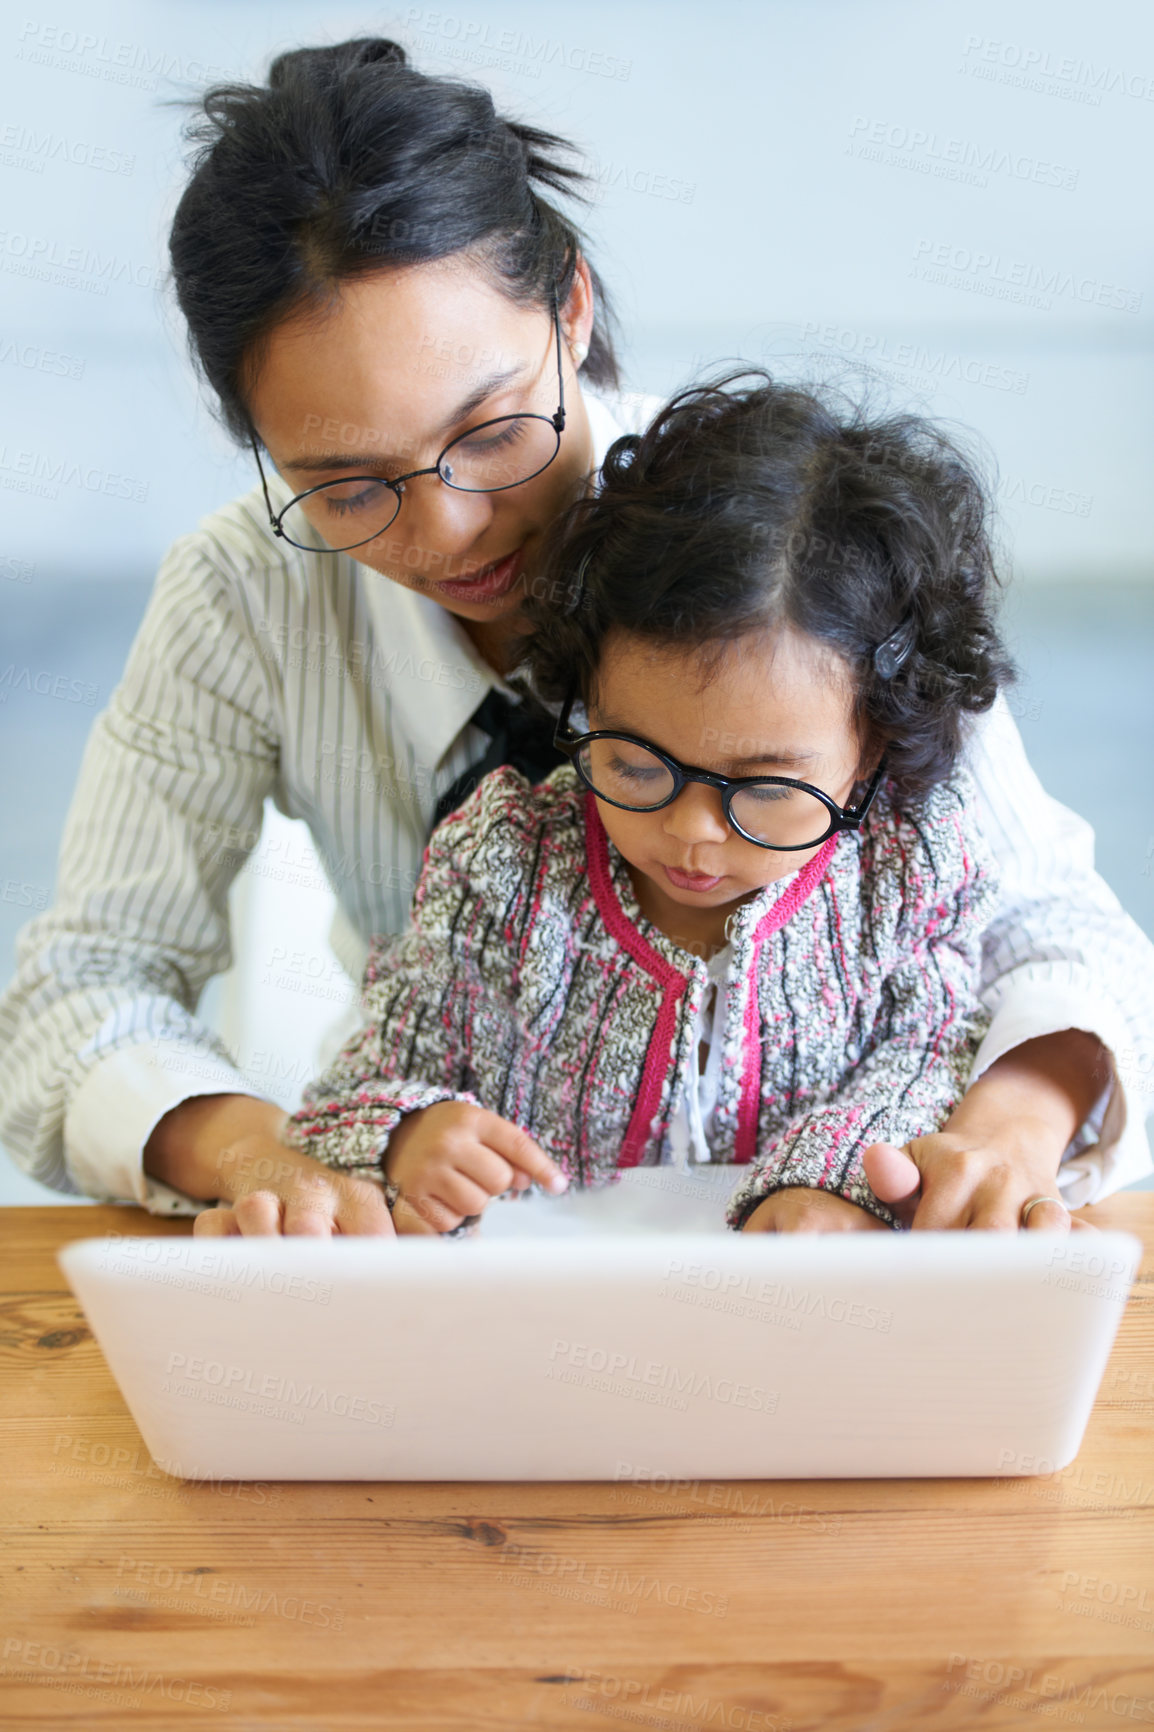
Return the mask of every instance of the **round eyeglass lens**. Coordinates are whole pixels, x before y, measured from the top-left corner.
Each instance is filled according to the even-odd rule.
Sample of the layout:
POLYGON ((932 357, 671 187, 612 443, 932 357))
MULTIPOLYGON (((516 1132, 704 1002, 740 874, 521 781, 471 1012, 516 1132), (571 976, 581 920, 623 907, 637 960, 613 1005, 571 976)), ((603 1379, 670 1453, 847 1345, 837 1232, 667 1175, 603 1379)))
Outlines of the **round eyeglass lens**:
POLYGON ((595 793, 620 806, 637 810, 653 809, 668 800, 675 786, 674 775, 659 757, 644 747, 623 738, 611 736, 588 742, 578 753, 578 763, 582 774, 595 793))
POLYGON ((813 795, 800 788, 763 782, 756 786, 741 788, 732 793, 730 808, 733 821, 750 837, 764 845, 783 848, 800 848, 816 844, 829 832, 831 816, 825 805, 813 795))
POLYGON ((400 509, 400 495, 384 481, 359 477, 326 484, 289 507, 280 522, 284 537, 295 545, 311 549, 322 545, 335 550, 349 549, 371 540, 389 527, 400 509))
POLYGON ((560 434, 549 420, 536 416, 514 416, 500 419, 472 430, 455 440, 442 454, 438 467, 441 479, 456 490, 485 492, 502 490, 533 478, 553 461, 560 446, 560 434))

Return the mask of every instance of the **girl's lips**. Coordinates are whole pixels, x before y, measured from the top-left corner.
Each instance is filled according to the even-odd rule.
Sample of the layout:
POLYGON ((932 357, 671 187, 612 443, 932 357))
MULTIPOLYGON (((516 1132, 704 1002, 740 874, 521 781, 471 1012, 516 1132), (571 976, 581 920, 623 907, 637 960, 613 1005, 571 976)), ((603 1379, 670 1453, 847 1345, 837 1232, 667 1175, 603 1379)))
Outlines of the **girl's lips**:
POLYGON ((468 579, 438 582, 433 586, 445 597, 464 602, 482 602, 499 599, 508 593, 518 578, 524 547, 520 547, 498 562, 483 568, 468 579))
POLYGON ((723 881, 722 875, 713 876, 705 874, 690 873, 668 866, 663 866, 662 869, 672 885, 679 890, 703 893, 712 890, 723 881))

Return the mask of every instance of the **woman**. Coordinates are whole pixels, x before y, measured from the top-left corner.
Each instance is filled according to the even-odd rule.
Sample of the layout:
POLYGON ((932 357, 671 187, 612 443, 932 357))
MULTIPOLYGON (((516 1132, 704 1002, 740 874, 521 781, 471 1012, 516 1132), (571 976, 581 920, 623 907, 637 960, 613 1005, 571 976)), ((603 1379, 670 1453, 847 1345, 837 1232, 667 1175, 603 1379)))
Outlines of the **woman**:
MULTIPOLYGON (((472 786, 471 768, 508 760, 541 775, 552 760, 508 676, 544 530, 596 469, 612 440, 645 421, 646 404, 621 398, 600 286, 574 230, 545 195, 575 186, 557 138, 497 117, 487 92, 418 73, 395 44, 371 39, 279 56, 265 88, 210 92, 199 134, 203 147, 172 226, 176 289, 197 359, 235 436, 251 445, 262 481, 169 550, 121 683, 92 731, 63 842, 56 904, 21 933, 18 976, 0 1006, 0 1135, 28 1171, 56 1187, 185 1214, 219 1198, 198 1231, 391 1232, 380 1189, 316 1164, 280 1141, 285 1114, 257 1093, 194 1011, 204 984, 229 963, 227 888, 258 837, 265 796, 308 824, 362 954, 372 933, 401 929, 429 830, 472 786)), ((1110 1051, 1145 1043, 1149 946, 1092 870, 1088 828, 1043 795, 1004 706, 976 731, 966 760, 979 785, 982 824, 1004 872, 1003 904, 984 941, 986 1001, 995 1019, 975 1065, 976 1081, 942 1133, 889 1153, 869 1176, 876 1192, 922 1225, 1063 1225, 1067 1209, 1132 1180, 1150 1166, 1141 1122, 1114 1071, 1110 1051), (1051 1173, 1044 1200, 1023 1174, 1051 1173)), ((781 1194, 779 1227, 823 1226, 819 1198, 800 1190, 781 1194)), ((540 1150, 521 1148, 523 1171, 546 1180, 552 1167, 540 1150)))

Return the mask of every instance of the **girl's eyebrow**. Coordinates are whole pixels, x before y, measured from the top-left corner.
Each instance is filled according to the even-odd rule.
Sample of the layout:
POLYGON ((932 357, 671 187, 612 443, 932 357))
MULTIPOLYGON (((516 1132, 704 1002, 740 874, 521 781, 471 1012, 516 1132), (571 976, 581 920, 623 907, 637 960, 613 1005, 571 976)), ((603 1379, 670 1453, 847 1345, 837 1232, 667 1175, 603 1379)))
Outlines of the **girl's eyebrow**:
POLYGON ((814 751, 787 751, 769 752, 757 756, 740 758, 731 758, 726 760, 731 769, 749 769, 766 764, 787 765, 803 765, 813 761, 818 755, 814 751))
MULTIPOLYGON (((786 749, 745 757, 730 757, 723 760, 731 770, 738 771, 766 765, 791 766, 800 766, 811 762, 820 755, 814 751, 786 749)), ((605 731, 632 734, 641 739, 648 739, 647 735, 638 732, 628 724, 613 716, 607 716, 599 721, 599 727, 605 731)), ((659 742, 651 741, 654 746, 659 742)))
MULTIPOLYGON (((399 467, 398 458, 377 451, 368 453, 304 454, 287 460, 280 466, 283 470, 325 472, 351 468, 365 468, 386 466, 399 467)), ((489 397, 513 382, 524 373, 526 364, 522 362, 485 377, 456 407, 437 431, 436 437, 444 437, 465 419, 489 397)))

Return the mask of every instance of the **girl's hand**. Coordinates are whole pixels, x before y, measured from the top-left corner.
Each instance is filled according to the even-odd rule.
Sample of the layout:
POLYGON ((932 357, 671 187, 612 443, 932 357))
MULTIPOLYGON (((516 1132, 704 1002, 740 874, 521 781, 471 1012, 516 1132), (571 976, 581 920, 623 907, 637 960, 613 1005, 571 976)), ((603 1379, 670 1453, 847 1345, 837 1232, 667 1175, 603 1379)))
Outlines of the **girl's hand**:
POLYGON ((893 1231, 886 1223, 858 1205, 834 1193, 806 1187, 791 1187, 776 1192, 762 1202, 747 1219, 742 1230, 748 1232, 841 1232, 879 1230, 893 1231))
MULTIPOLYGON (((1051 1162, 1008 1157, 1003 1151, 945 1130, 903 1145, 875 1144, 864 1150, 863 1161, 867 1180, 877 1196, 891 1206, 902 1222, 916 1230, 952 1230, 973 1229, 1016 1231, 1021 1225, 1021 1209, 1033 1197, 1055 1198, 1060 1195, 1051 1162)), ((1093 1231, 1089 1223, 1072 1217, 1062 1203, 1045 1201, 1031 1209, 1024 1228, 1062 1234, 1070 1230, 1093 1231)))
POLYGON ((393 1222, 398 1233, 443 1233, 459 1226, 466 1217, 480 1215, 491 1199, 512 1189, 525 1190, 534 1180, 555 1195, 567 1189, 568 1177, 523 1130, 494 1113, 469 1103, 445 1101, 408 1115, 390 1136, 384 1162, 386 1174, 402 1193, 394 1206, 393 1222))

